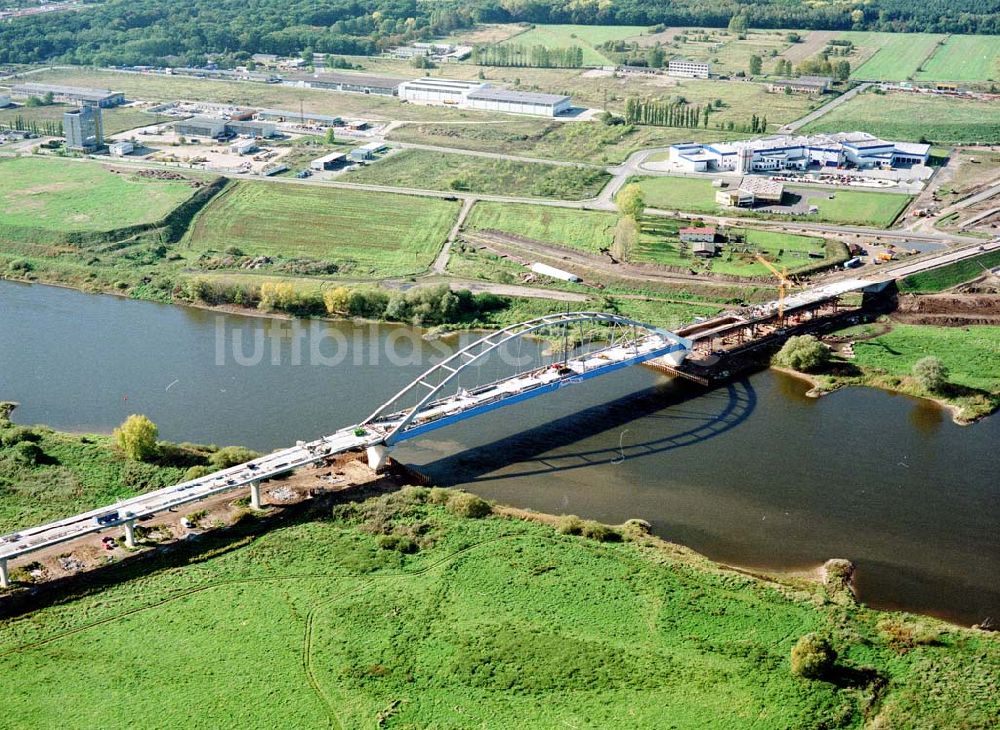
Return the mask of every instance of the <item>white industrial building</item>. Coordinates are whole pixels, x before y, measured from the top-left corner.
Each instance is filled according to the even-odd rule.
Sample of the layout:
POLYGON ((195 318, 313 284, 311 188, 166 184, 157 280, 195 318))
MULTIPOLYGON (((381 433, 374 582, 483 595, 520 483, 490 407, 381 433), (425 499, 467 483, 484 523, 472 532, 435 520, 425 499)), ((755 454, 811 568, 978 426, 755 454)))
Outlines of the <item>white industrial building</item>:
POLYGON ((554 117, 567 112, 571 107, 571 99, 567 96, 541 93, 516 91, 487 87, 471 92, 466 96, 469 108, 507 113, 554 117))
POLYGON ((566 112, 571 108, 571 97, 559 95, 517 91, 495 88, 486 82, 425 77, 402 83, 399 87, 399 95, 402 100, 418 103, 453 105, 457 107, 516 114, 522 114, 553 117, 566 112))
POLYGON ((240 156, 244 156, 252 153, 257 150, 257 143, 252 139, 238 139, 229 146, 229 151, 240 156))
POLYGON ((886 169, 926 164, 929 157, 930 144, 885 141, 863 131, 805 136, 779 135, 752 140, 704 144, 686 143, 671 145, 668 158, 673 165, 690 172, 772 172, 784 170, 807 170, 811 165, 823 168, 854 167, 861 169, 886 169))
POLYGON ((372 142, 353 149, 348 153, 350 160, 355 161, 364 161, 373 159, 376 154, 386 149, 387 145, 383 142, 372 142))
POLYGON ((710 78, 710 64, 706 62, 693 61, 682 59, 677 59, 668 61, 667 73, 669 76, 691 78, 710 78))
POLYGON ((399 98, 410 102, 440 104, 451 104, 461 106, 466 106, 466 98, 471 92, 486 86, 483 82, 427 77, 423 77, 415 80, 403 82, 398 88, 399 98))
POLYGON ((109 151, 112 157, 123 157, 133 152, 134 150, 134 144, 130 141, 120 141, 109 145, 109 151))
POLYGON ((344 163, 346 157, 345 153, 339 152, 333 152, 322 157, 315 159, 310 162, 310 169, 317 171, 330 170, 344 163))

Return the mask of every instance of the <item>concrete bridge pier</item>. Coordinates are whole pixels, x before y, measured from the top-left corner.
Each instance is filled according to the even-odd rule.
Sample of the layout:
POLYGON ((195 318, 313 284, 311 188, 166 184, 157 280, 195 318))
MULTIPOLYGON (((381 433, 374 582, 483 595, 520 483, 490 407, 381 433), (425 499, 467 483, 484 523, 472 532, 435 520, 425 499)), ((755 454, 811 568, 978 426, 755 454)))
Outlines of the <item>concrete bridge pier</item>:
POLYGON ((135 519, 129 519, 124 522, 125 534, 125 545, 130 548, 136 548, 134 529, 135 525, 135 519))
POLYGON ((250 505, 253 510, 263 510, 263 505, 261 497, 260 481, 252 481, 250 484, 250 505))
POLYGON ((8 570, 8 562, 7 558, 0 558, 0 588, 8 588, 10 584, 8 570))
POLYGON ((372 470, 377 472, 382 470, 386 466, 388 459, 390 447, 385 444, 375 444, 367 447, 367 454, 369 466, 372 470))

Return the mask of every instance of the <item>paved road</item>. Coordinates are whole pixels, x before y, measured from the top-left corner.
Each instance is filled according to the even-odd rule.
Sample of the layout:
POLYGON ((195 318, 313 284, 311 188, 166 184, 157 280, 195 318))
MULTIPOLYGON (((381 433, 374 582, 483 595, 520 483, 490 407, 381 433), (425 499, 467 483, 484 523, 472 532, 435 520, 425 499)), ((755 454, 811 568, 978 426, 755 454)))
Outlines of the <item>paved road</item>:
POLYGON ((944 217, 954 212, 959 211, 977 203, 981 202, 1000 195, 1000 182, 987 188, 976 194, 967 197, 941 210, 937 217, 944 217))
POLYGON ((779 132, 786 133, 791 133, 795 132, 802 127, 818 119, 834 109, 845 103, 859 93, 865 90, 871 86, 871 82, 864 82, 837 97, 826 104, 803 117, 795 121, 779 127, 779 132))

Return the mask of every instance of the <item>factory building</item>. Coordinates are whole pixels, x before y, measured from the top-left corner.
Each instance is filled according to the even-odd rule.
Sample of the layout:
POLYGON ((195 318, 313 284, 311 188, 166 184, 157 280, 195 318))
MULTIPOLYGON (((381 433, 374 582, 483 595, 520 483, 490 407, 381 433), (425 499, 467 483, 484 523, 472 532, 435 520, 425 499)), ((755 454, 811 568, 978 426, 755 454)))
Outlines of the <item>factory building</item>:
POLYGON ((776 80, 769 83, 769 90, 773 92, 783 92, 787 89, 797 93, 821 94, 827 91, 833 81, 832 77, 810 76, 801 76, 803 77, 776 80))
POLYGON ((347 154, 351 161, 361 162, 373 159, 376 154, 388 148, 384 142, 372 142, 353 149, 347 154))
POLYGON ((134 144, 130 141, 120 141, 109 145, 109 153, 115 157, 123 157, 133 152, 134 150, 134 144))
POLYGON ((467 107, 475 109, 511 113, 553 117, 566 112, 571 108, 571 99, 567 96, 539 93, 525 92, 485 87, 471 92, 467 96, 467 107))
POLYGON ((344 92, 393 96, 397 95, 399 86, 404 79, 372 75, 329 72, 324 73, 291 75, 285 78, 286 83, 312 88, 344 92))
POLYGON ((710 64, 706 62, 700 62, 681 59, 676 59, 668 61, 667 72, 668 76, 691 78, 704 78, 706 79, 710 77, 710 64))
POLYGON ((671 145, 669 153, 670 162, 688 172, 775 172, 785 170, 806 170, 813 166, 828 168, 851 166, 861 169, 886 169, 926 164, 929 157, 930 144, 885 141, 863 131, 805 136, 780 135, 752 140, 704 144, 686 143, 671 145))
POLYGON ((399 97, 407 102, 442 104, 461 106, 467 106, 467 97, 471 93, 488 85, 481 82, 439 78, 424 77, 417 79, 403 82, 399 87, 399 97))
POLYGON ((235 136, 259 137, 267 138, 275 136, 276 124, 254 120, 233 120, 227 121, 219 118, 200 116, 188 118, 174 123, 174 130, 177 135, 193 137, 204 137, 218 139, 235 136))
POLYGON ((315 171, 320 171, 333 169, 345 162, 346 157, 345 153, 339 152, 333 152, 322 157, 315 159, 310 162, 310 168, 315 171))
POLYGON ((103 146, 103 129, 101 108, 97 106, 86 105, 79 108, 70 110, 63 114, 63 123, 67 149, 91 152, 103 146))
POLYGON ((784 187, 782 183, 761 177, 744 177, 736 187, 718 191, 715 196, 716 202, 721 205, 728 207, 752 207, 759 204, 769 205, 774 204, 780 204, 784 195, 784 187))
POLYGON ((402 100, 418 103, 454 105, 458 107, 507 113, 553 117, 567 112, 571 107, 571 97, 559 95, 517 91, 497 88, 482 82, 425 77, 417 80, 404 82, 399 88, 399 95, 402 100))
POLYGON ((18 98, 45 97, 48 93, 52 93, 53 101, 60 103, 84 104, 107 108, 113 107, 124 103, 124 92, 116 92, 108 90, 36 83, 24 83, 13 87, 11 95, 18 98))

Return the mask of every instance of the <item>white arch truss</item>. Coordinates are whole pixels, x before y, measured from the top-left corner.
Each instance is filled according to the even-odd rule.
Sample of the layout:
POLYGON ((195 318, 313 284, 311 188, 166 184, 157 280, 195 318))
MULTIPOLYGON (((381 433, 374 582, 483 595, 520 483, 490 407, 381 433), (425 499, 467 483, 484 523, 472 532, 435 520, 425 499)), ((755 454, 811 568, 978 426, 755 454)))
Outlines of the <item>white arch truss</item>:
MULTIPOLYGON (((430 368, 382 405, 360 424, 361 428, 374 431, 383 437, 382 442, 389 446, 400 440, 413 430, 415 420, 446 400, 442 397, 449 385, 457 381, 463 371, 478 365, 492 353, 509 342, 543 329, 568 326, 578 323, 606 325, 619 330, 624 336, 591 356, 616 349, 621 352, 624 348, 634 352, 634 357, 625 358, 623 364, 630 364, 676 352, 681 358, 693 347, 692 341, 664 329, 609 313, 579 311, 548 315, 513 325, 487 335, 464 347, 443 361, 430 368), (415 406, 404 406, 404 402, 411 402, 414 392, 420 395, 415 406)), ((606 372, 616 368, 605 367, 606 372)))

